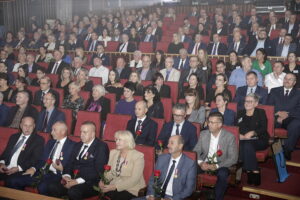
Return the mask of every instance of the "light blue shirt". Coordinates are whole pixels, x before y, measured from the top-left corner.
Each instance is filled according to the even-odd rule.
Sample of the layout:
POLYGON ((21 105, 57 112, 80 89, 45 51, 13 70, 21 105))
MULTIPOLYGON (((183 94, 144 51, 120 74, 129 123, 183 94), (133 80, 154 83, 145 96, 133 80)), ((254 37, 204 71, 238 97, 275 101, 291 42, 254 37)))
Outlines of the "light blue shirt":
MULTIPOLYGON (((246 76, 247 72, 246 72, 241 68, 239 69, 235 69, 231 74, 229 81, 229 85, 234 85, 237 87, 235 88, 241 87, 246 85, 246 76)), ((250 70, 256 72, 256 73, 258 77, 258 84, 259 86, 263 86, 263 80, 262 76, 260 72, 254 69, 252 69, 250 70)))

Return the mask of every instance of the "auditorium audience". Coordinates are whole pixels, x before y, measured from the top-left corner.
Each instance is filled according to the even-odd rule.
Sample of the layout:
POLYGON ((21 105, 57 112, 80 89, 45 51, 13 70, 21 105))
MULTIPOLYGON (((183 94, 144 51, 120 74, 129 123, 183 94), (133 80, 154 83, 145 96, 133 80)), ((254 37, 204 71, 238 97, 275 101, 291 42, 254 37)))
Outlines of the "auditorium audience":
POLYGON ((63 68, 68 66, 70 65, 62 60, 63 56, 63 53, 61 51, 57 50, 55 50, 53 54, 54 60, 49 63, 48 68, 46 72, 49 74, 56 74, 60 75, 63 68))
POLYGON ((199 65, 198 67, 200 71, 199 73, 202 74, 201 79, 202 83, 207 83, 210 77, 211 77, 212 71, 212 64, 208 57, 206 50, 202 49, 201 48, 198 52, 199 65))
POLYGON ((124 98, 120 99, 117 103, 116 105, 115 112, 117 114, 125 114, 129 115, 134 116, 134 113, 136 101, 133 96, 135 93, 135 84, 129 81, 125 83, 123 89, 124 87, 123 92, 124 98))
POLYGON ((226 62, 226 70, 230 75, 233 70, 241 68, 241 64, 239 58, 238 59, 238 55, 235 51, 231 51, 230 53, 229 51, 229 60, 230 61, 226 62))
POLYGON ((52 59, 53 57, 51 53, 47 53, 47 49, 43 46, 42 46, 40 47, 39 48, 39 52, 36 57, 35 62, 39 63, 41 62, 45 63, 49 63, 52 59))
POLYGON ((19 67, 17 73, 19 78, 20 77, 25 78, 26 81, 29 86, 31 83, 31 78, 27 75, 29 75, 28 68, 26 65, 23 65, 19 67))
POLYGON ((44 77, 46 76, 45 68, 41 67, 38 67, 36 73, 36 78, 32 79, 31 84, 33 86, 40 86, 40 80, 44 77))
POLYGON ((3 101, 9 101, 12 95, 13 91, 13 90, 9 85, 9 80, 8 80, 9 78, 7 73, 0 72, 0 91, 3 95, 3 101))
POLYGON ((204 98, 204 92, 200 81, 199 78, 198 78, 196 73, 192 73, 189 75, 188 84, 188 85, 184 87, 182 91, 180 93, 180 98, 184 98, 184 95, 185 91, 186 91, 191 88, 196 90, 198 93, 200 101, 201 100, 205 99, 204 98))
POLYGON ((173 57, 167 57, 165 60, 165 65, 164 63, 165 68, 161 69, 159 72, 163 75, 164 79, 164 80, 169 81, 178 82, 180 78, 180 71, 176 69, 172 66, 174 66, 174 61, 173 57))
POLYGON ((143 55, 142 62, 142 67, 138 69, 137 70, 137 71, 140 75, 141 80, 143 81, 147 81, 152 80, 152 78, 155 72, 150 66, 151 62, 150 56, 146 55, 144 57, 143 55))
POLYGON ((134 50, 133 56, 133 60, 130 61, 129 65, 131 68, 135 68, 137 69, 142 67, 142 52, 138 50, 136 50, 135 52, 134 50))
POLYGON ((26 79, 22 77, 18 77, 15 81, 15 87, 17 87, 13 90, 10 100, 10 102, 15 103, 16 103, 16 96, 19 91, 25 91, 23 90, 27 91, 30 97, 29 103, 30 102, 31 104, 32 100, 32 92, 29 90, 27 88, 28 85, 26 79))
POLYGON ((296 77, 296 85, 294 85, 298 88, 300 88, 300 66, 297 62, 297 58, 295 53, 289 53, 287 57, 288 62, 284 67, 284 72, 287 73, 293 73, 296 77))
POLYGON ((266 51, 262 48, 260 48, 256 50, 256 60, 253 61, 252 65, 252 69, 254 69, 260 72, 263 76, 264 77, 268 74, 272 72, 272 66, 270 62, 267 57, 266 51))
POLYGON ((119 79, 128 79, 130 75, 131 71, 131 70, 127 65, 124 57, 118 57, 117 60, 115 69, 119 77, 119 79))
POLYGON ((216 87, 209 90, 207 90, 206 97, 206 104, 208 104, 215 99, 216 95, 220 93, 221 93, 227 96, 228 100, 228 102, 231 102, 232 100, 232 96, 231 91, 227 88, 228 80, 227 76, 225 74, 221 73, 220 74, 216 74, 215 86, 216 87))
POLYGON ((94 65, 89 71, 89 76, 92 77, 98 77, 102 78, 102 84, 106 84, 108 80, 108 75, 109 71, 108 68, 104 67, 102 64, 102 59, 98 57, 95 57, 93 61, 93 65, 94 65))
POLYGON ((105 92, 105 88, 101 85, 95 85, 93 88, 91 97, 88 99, 85 108, 85 110, 93 112, 100 112, 101 114, 101 121, 105 121, 108 113, 110 113, 110 100, 108 99, 104 96, 106 91, 105 92))
POLYGON ((231 126, 233 126, 235 122, 236 113, 232 110, 228 108, 229 99, 228 96, 224 93, 219 93, 215 96, 215 100, 216 108, 212 108, 210 111, 210 113, 217 112, 219 112, 223 115, 224 119, 224 125, 231 126))
POLYGON ((160 97, 163 98, 170 98, 171 94, 171 90, 169 85, 164 84, 164 78, 162 74, 158 72, 154 74, 152 80, 152 85, 156 88, 158 92, 160 97))
POLYGON ((172 54, 179 54, 180 49, 183 49, 184 47, 183 43, 181 42, 179 34, 175 33, 174 32, 172 41, 169 45, 167 51, 167 53, 172 54))
POLYGON ((184 48, 183 48, 179 50, 179 56, 174 58, 174 65, 173 67, 179 70, 183 70, 189 68, 189 59, 187 50, 184 48))
POLYGON ((7 115, 10 109, 10 108, 3 103, 3 97, 4 97, 1 91, 0 94, 0 126, 5 126, 6 124, 7 119, 7 115))
POLYGON ((144 94, 143 98, 145 102, 146 101, 148 109, 147 116, 149 117, 160 118, 164 118, 164 108, 159 95, 158 91, 155 86, 149 85, 144 90, 144 94))
POLYGON ((105 90, 109 93, 117 94, 116 95, 116 101, 120 100, 121 96, 123 92, 123 85, 121 84, 119 75, 116 69, 112 69, 114 70, 110 70, 108 76, 108 81, 105 85, 104 83, 105 90))
POLYGON ((89 81, 89 72, 88 70, 84 68, 80 68, 76 77, 76 81, 80 86, 81 90, 86 91, 87 91, 91 92, 93 87, 93 83, 90 79, 89 81))
POLYGON ((62 69, 62 72, 56 85, 56 88, 60 88, 63 89, 64 93, 64 98, 66 98, 69 94, 69 86, 72 81, 73 81, 74 77, 74 75, 72 69, 70 67, 66 67, 62 69))
POLYGON ((267 131, 267 119, 265 111, 262 109, 257 108, 259 101, 259 96, 254 93, 249 93, 245 98, 244 109, 240 110, 237 115, 237 120, 236 124, 239 128, 240 136, 240 159, 243 163, 243 169, 246 170, 248 176, 247 181, 248 184, 257 186, 260 185, 261 181, 260 169, 259 169, 256 156, 256 151, 264 150, 268 147, 268 143, 269 135, 267 131))
POLYGON ((161 50, 156 50, 154 53, 155 55, 152 61, 150 66, 151 66, 152 69, 157 70, 159 70, 157 71, 161 70, 165 68, 165 56, 163 51, 161 50))
POLYGON ((22 53, 19 53, 18 56, 18 61, 15 65, 14 63, 13 72, 17 72, 19 67, 26 64, 26 54, 22 53))
POLYGON ((135 93, 133 93, 137 96, 142 96, 144 92, 143 93, 144 89, 144 88, 142 84, 141 85, 141 81, 140 74, 136 72, 131 72, 130 76, 129 77, 129 81, 133 83, 135 88, 135 93))
POLYGON ((264 81, 265 87, 269 88, 268 89, 269 94, 271 90, 273 88, 284 86, 283 85, 283 80, 286 74, 287 73, 283 72, 284 70, 284 65, 282 61, 276 61, 273 66, 273 72, 265 76, 265 80, 264 81))
MULTIPOLYGON (((59 48, 59 50, 62 54, 62 61, 63 61, 68 64, 70 65, 72 61, 71 58, 70 54, 69 56, 68 53, 65 48, 65 45, 61 44, 60 44, 58 50, 59 48)), ((77 54, 76 56, 78 56, 77 54)))
POLYGON ((106 173, 106 178, 112 181, 106 186, 102 180, 97 184, 106 197, 112 200, 120 200, 118 199, 130 200, 138 196, 139 190, 146 186, 143 174, 145 162, 144 158, 144 154, 136 150, 135 149, 136 141, 135 143, 134 138, 129 131, 118 131, 115 133, 116 149, 110 150, 108 164, 112 169, 106 173))
POLYGON ((55 90, 50 87, 51 85, 51 81, 50 77, 46 76, 42 78, 41 77, 40 84, 40 90, 36 91, 34 95, 33 102, 33 104, 39 106, 43 105, 43 97, 46 93, 51 92, 53 92, 55 94, 56 98, 56 106, 60 105, 59 104, 59 94, 55 90))

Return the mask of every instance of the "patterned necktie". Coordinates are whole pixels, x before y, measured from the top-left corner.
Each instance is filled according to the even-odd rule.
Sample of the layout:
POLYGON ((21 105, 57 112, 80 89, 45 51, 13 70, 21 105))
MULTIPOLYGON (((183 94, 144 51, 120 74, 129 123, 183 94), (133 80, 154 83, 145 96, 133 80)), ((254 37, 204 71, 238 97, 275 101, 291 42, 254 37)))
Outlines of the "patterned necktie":
POLYGON ((136 131, 143 129, 141 128, 142 120, 138 120, 138 124, 136 128, 136 131))
POLYGON ((16 144, 13 148, 10 154, 9 161, 7 165, 9 165, 10 161, 11 161, 12 157, 16 152, 23 144, 26 138, 24 135, 22 137, 16 144))

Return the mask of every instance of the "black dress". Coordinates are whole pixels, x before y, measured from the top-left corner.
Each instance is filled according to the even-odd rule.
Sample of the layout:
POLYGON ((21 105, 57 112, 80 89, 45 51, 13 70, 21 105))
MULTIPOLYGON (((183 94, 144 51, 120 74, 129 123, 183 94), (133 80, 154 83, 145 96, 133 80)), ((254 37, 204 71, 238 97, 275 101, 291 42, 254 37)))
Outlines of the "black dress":
POLYGON ((168 48, 167 53, 174 54, 179 54, 179 50, 183 48, 184 48, 184 46, 182 42, 178 43, 179 44, 176 44, 172 42, 172 43, 169 44, 168 48))
POLYGON ((94 83, 90 80, 89 80, 85 83, 84 87, 83 85, 81 89, 84 91, 87 91, 92 92, 93 84, 94 83))
POLYGON ((147 116, 150 117, 159 118, 163 119, 164 117, 164 111, 163 104, 160 102, 156 102, 158 103, 155 103, 151 106, 148 108, 147 116))
POLYGON ((116 101, 119 101, 123 93, 123 87, 115 87, 111 85, 107 86, 105 86, 105 90, 110 93, 116 94, 116 101))
POLYGON ((290 71, 288 63, 286 66, 285 64, 284 71, 282 72, 289 73, 293 73, 296 77, 296 85, 294 85, 298 88, 300 88, 300 65, 296 65, 296 66, 293 71, 290 71))
POLYGON ((171 92, 170 86, 163 84, 160 89, 159 92, 160 97, 163 98, 170 98, 170 92, 171 94, 170 90, 171 92))
POLYGON ((67 85, 66 83, 66 85, 62 87, 61 84, 62 80, 59 80, 56 85, 56 88, 60 88, 63 89, 64 93, 64 100, 69 94, 69 86, 72 81, 69 81, 67 85))

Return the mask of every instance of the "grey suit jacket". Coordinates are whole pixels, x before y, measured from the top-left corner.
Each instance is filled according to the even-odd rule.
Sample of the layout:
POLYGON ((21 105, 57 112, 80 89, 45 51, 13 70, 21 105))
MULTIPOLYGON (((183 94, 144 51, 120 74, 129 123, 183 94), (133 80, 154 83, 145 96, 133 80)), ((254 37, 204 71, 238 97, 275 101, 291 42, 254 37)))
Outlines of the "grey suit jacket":
MULTIPOLYGON (((276 56, 281 56, 281 55, 283 49, 283 45, 278 45, 276 48, 276 56)), ((289 51, 289 53, 292 52, 296 52, 297 46, 295 43, 291 43, 289 47, 288 53, 289 51)))
MULTIPOLYGON (((146 79, 144 80, 148 81, 153 79, 152 78, 155 73, 156 72, 152 69, 150 67, 146 75, 146 79)), ((137 72, 141 75, 143 68, 143 67, 139 68, 138 67, 137 72)))
MULTIPOLYGON (((238 149, 236 143, 235 136, 231 133, 227 131, 224 129, 222 129, 218 144, 219 145, 219 149, 222 150, 223 154, 221 157, 217 157, 217 159, 219 167, 230 167, 235 164, 237 163, 238 157, 238 149)), ((206 161, 205 160, 208 154, 210 142, 211 134, 209 130, 205 130, 200 133, 200 137, 193 151, 197 152, 198 160, 206 161)))
POLYGON ((197 110, 193 110, 190 115, 188 119, 189 122, 193 122, 200 123, 202 126, 205 121, 205 108, 206 107, 202 106, 197 110))
POLYGON ((165 81, 171 81, 178 82, 180 77, 180 71, 174 68, 172 70, 168 78, 168 80, 166 80, 167 71, 166 67, 165 69, 160 70, 160 72, 163 76, 165 81))
MULTIPOLYGON (((177 171, 177 178, 173 178, 173 195, 172 199, 175 200, 182 200, 190 196, 194 190, 196 185, 196 179, 197 171, 196 162, 192 160, 188 157, 182 153, 182 157, 180 159, 176 169, 177 171)), ((168 172, 169 164, 169 163, 171 159, 171 154, 163 154, 158 157, 155 168, 155 170, 159 170, 161 171, 161 175, 159 179, 159 180, 162 184, 164 180, 165 180, 168 172)), ((150 195, 154 195, 153 185, 154 181, 154 179, 153 175, 152 175, 149 181, 148 187, 147 190, 147 196, 150 195)))

